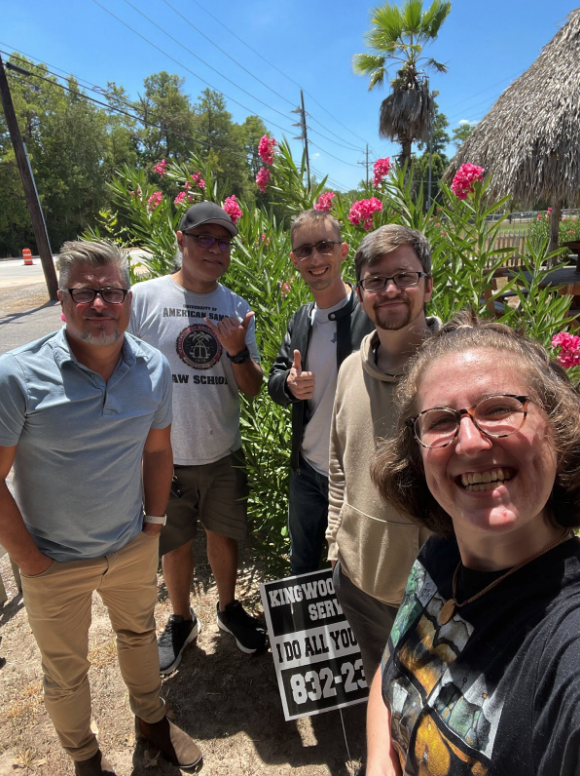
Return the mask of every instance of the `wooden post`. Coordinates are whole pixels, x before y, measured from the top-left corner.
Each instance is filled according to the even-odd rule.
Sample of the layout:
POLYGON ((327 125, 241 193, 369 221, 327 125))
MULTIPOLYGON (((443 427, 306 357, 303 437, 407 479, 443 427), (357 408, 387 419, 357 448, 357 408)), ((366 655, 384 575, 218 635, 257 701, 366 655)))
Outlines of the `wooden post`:
POLYGON ((50 299, 56 301, 58 284, 48 235, 32 172, 18 125, 7 78, 0 54, 0 95, 23 187, 28 210, 31 218, 35 238, 39 251, 50 299))

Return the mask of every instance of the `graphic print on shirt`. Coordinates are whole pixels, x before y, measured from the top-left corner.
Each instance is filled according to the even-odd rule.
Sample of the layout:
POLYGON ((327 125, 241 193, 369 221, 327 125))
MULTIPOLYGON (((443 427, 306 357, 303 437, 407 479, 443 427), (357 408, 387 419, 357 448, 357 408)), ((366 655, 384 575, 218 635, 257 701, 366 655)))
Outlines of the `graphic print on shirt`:
POLYGON ((475 671, 457 660, 473 632, 473 627, 457 613, 448 624, 439 625, 438 616, 445 602, 425 568, 418 560, 412 568, 406 593, 394 624, 388 646, 389 652, 397 651, 396 667, 391 663, 386 697, 390 708, 393 742, 405 774, 437 773, 449 776, 460 773, 486 776, 491 763, 494 743, 504 700, 482 673, 475 671))
POLYGON ((176 351, 183 362, 194 369, 205 370, 212 368, 221 358, 223 351, 223 347, 211 330, 206 324, 195 323, 182 330, 176 339, 176 351))

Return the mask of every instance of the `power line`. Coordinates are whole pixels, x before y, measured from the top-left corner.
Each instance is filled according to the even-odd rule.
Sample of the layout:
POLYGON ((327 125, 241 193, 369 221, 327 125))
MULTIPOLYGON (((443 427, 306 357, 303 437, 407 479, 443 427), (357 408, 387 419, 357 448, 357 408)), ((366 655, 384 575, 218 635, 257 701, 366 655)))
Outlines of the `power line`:
POLYGON ((164 28, 144 13, 129 0, 123 1, 171 40, 182 48, 228 82, 253 99, 286 119, 287 115, 276 108, 270 105, 242 87, 198 55, 165 30, 164 28))
POLYGON ((167 0, 161 0, 191 27, 204 37, 207 41, 221 52, 258 82, 268 89, 274 94, 294 107, 294 103, 286 97, 275 90, 255 75, 226 51, 219 46, 207 35, 199 28, 196 26, 167 0))
MULTIPOLYGON (((255 49, 223 23, 223 21, 214 15, 198 2, 198 0, 190 0, 193 2, 226 30, 247 48, 296 86, 301 89, 303 87, 296 81, 285 73, 278 67, 267 59, 260 52, 255 49)), ((308 92, 304 90, 307 95, 323 110, 341 126, 364 143, 368 142, 358 135, 337 119, 308 92)), ((331 131, 320 122, 318 122, 326 131, 331 131)))
POLYGON ((320 150, 324 153, 338 161, 344 164, 357 168, 357 165, 355 164, 339 158, 327 151, 323 148, 312 141, 309 141, 311 145, 312 145, 320 150))
MULTIPOLYGON (((148 121, 141 116, 137 104, 124 99, 118 95, 111 95, 114 99, 127 107, 131 110, 137 112, 138 116, 129 116, 142 123, 163 130, 168 129, 184 138, 195 139, 194 135, 185 135, 175 128, 171 121, 176 115, 169 115, 169 122, 165 117, 165 123, 161 125, 148 121)), ((66 74, 62 76, 47 67, 43 64, 37 62, 32 65, 54 76, 63 80, 70 77, 74 78, 78 83, 84 84, 84 88, 92 92, 107 96, 111 93, 102 87, 97 86, 74 74, 65 71, 55 66, 51 65, 54 69, 66 74)), ((29 61, 23 57, 16 54, 0 49, 1 52, 5 54, 29 65, 29 61)), ((225 145, 223 149, 231 148, 239 151, 239 148, 231 146, 225 145)), ((153 108, 150 112, 155 120, 156 113, 153 108)), ((109 100, 106 106, 115 111, 109 100)), ((35 73, 31 73, 35 77, 42 77, 35 73)), ((29 53, 25 55, 34 58, 29 53)), ((1 42, 0 45, 7 45, 1 42)), ((49 83, 54 83, 49 79, 49 83)))
POLYGON ((245 110, 251 115, 255 115, 284 132, 289 132, 291 131, 267 119, 241 103, 224 92, 219 90, 206 80, 197 74, 185 65, 158 46, 113 13, 99 2, 99 0, 90 0, 128 29, 176 64, 204 83, 215 91, 220 92, 231 101, 245 110))
MULTIPOLYGON (((270 105, 238 84, 209 63, 194 52, 169 33, 160 25, 144 13, 129 0, 124 0, 124 2, 175 43, 234 86, 261 104, 283 117, 287 119, 287 114, 270 105)), ((355 150, 359 153, 360 149, 350 145, 346 146, 324 135, 320 131, 309 128, 311 131, 319 135, 332 144, 340 146, 348 150, 355 150)), ((189 23, 195 30, 200 31, 193 25, 181 14, 178 15, 189 23)), ((276 92, 273 92, 292 105, 294 104, 276 92)), ((200 33, 214 45, 216 45, 204 33, 200 33)), ((254 75, 244 67, 240 65, 243 69, 251 75, 254 75)), ((167 0, 163 0, 166 4, 170 5, 167 0)), ((224 53, 222 48, 216 46, 221 51, 224 53)), ((238 64, 233 58, 228 56, 233 61, 238 64)), ((256 79, 265 86, 264 82, 256 79)))
MULTIPOLYGON (((115 113, 124 115, 137 121, 145 126, 152 127, 162 130, 166 130, 169 128, 148 121, 140 116, 136 116, 120 109, 112 107, 107 103, 100 101, 81 93, 81 92, 70 88, 38 74, 30 73, 29 75, 33 77, 42 79, 48 83, 89 102, 102 106, 115 113)), ((231 155, 247 160, 247 155, 240 153, 238 148, 236 151, 230 150, 232 146, 222 146, 196 137, 191 134, 187 135, 181 132, 175 130, 171 130, 173 134, 187 140, 193 141, 209 147, 227 151, 231 155)), ((19 83, 23 83, 32 88, 36 86, 12 73, 8 73, 9 76, 19 83)))

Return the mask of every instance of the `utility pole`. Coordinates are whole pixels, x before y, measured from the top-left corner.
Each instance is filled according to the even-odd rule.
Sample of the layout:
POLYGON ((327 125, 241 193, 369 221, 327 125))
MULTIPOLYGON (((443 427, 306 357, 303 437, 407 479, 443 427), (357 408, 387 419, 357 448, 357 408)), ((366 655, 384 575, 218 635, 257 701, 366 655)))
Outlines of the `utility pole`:
POLYGON ((363 162, 359 161, 356 163, 366 167, 366 185, 368 188, 369 182, 369 147, 367 142, 366 147, 366 161, 363 162))
POLYGON ((309 154, 307 132, 306 115, 304 103, 303 90, 301 88, 301 105, 302 106, 290 112, 300 114, 301 118, 300 122, 293 124, 293 126, 300 127, 302 131, 300 135, 294 138, 303 141, 305 146, 306 162, 308 187, 309 192, 311 188, 311 179, 309 158, 309 154))
MULTIPOLYGON (((22 140, 15 113, 9 86, 1 56, 0 54, 0 95, 24 191, 27 207, 31 218, 33 230, 40 256, 50 299, 56 301, 58 284, 47 230, 25 146, 22 140)), ((6 65, 10 68, 28 75, 34 75, 14 66, 6 65)))

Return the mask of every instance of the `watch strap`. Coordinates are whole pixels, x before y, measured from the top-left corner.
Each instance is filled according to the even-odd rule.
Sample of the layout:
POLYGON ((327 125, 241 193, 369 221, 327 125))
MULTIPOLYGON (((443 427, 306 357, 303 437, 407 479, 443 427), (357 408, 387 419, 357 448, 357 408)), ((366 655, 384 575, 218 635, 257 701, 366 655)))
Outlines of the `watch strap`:
POLYGON ((161 525, 163 526, 166 525, 167 519, 167 515, 159 516, 154 516, 145 514, 143 518, 144 523, 147 523, 161 525))
POLYGON ((246 346, 242 351, 232 356, 226 350, 226 355, 231 362, 235 364, 240 364, 246 362, 250 358, 250 354, 249 350, 246 346))

